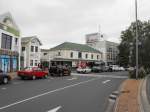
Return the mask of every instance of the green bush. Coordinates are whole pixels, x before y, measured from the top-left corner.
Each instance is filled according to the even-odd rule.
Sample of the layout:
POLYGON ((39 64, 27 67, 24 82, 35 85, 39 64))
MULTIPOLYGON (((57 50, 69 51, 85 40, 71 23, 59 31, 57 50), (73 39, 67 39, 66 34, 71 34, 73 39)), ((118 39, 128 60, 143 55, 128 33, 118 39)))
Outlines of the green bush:
MULTIPOLYGON (((147 75, 145 74, 147 74, 145 69, 143 68, 145 67, 140 67, 140 69, 138 71, 138 79, 143 78, 147 75)), ((136 69, 132 70, 130 70, 129 73, 129 78, 131 78, 135 79, 136 77, 136 69)))

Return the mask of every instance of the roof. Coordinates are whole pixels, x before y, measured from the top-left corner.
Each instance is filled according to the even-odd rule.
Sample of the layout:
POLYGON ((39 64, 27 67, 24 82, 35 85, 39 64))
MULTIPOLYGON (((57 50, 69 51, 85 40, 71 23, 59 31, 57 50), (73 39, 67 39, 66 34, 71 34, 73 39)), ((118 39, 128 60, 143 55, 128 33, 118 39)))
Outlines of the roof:
POLYGON ((41 41, 36 37, 38 36, 33 36, 29 37, 23 37, 21 38, 21 42, 27 43, 33 40, 33 39, 37 39, 39 41, 40 45, 42 45, 41 41))
POLYGON ((10 13, 11 12, 7 12, 5 13, 0 15, 0 23, 2 23, 6 25, 5 21, 6 19, 10 20, 13 25, 14 26, 10 26, 8 27, 12 27, 19 31, 19 29, 12 16, 10 13))
POLYGON ((99 53, 101 53, 101 52, 89 46, 84 44, 80 44, 68 42, 65 42, 55 47, 50 49, 51 51, 60 50, 71 50, 85 52, 99 53))

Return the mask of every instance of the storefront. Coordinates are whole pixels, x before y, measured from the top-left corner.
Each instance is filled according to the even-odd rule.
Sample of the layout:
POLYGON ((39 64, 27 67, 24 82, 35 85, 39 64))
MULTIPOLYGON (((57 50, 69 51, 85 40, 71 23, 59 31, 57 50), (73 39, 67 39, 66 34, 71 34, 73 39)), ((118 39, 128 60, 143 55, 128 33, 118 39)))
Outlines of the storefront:
POLYGON ((16 52, 14 52, 6 50, 0 50, 0 69, 1 69, 5 72, 14 72, 18 70, 18 53, 16 52))

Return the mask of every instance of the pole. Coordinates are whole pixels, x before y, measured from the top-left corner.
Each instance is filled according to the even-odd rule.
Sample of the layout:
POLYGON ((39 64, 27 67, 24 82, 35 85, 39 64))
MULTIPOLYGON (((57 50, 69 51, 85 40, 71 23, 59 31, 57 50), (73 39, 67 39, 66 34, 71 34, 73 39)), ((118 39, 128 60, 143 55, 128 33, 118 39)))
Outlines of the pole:
POLYGON ((136 24, 136 80, 138 77, 138 20, 137 17, 138 19, 137 15, 138 17, 137 10, 137 0, 135 0, 135 10, 136 24))

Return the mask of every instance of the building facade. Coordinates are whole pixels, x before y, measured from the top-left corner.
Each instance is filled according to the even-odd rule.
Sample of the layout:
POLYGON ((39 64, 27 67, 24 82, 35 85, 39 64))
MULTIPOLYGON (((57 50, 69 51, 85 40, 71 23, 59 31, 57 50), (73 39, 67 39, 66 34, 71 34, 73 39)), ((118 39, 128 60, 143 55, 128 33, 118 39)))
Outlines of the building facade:
POLYGON ((73 43, 67 42, 65 42, 55 47, 48 50, 42 50, 41 53, 41 61, 44 62, 50 62, 50 63, 54 62, 58 64, 63 64, 61 65, 67 64, 71 66, 72 67, 77 67, 78 63, 82 61, 83 62, 89 63, 101 61, 102 57, 102 53, 99 51, 93 48, 86 45, 73 43))
POLYGON ((13 72, 17 71, 20 67, 20 45, 21 47, 20 40, 20 31, 18 27, 12 17, 10 13, 6 13, 2 15, 0 15, 0 69, 1 69, 5 72, 13 72))
POLYGON ((102 59, 105 63, 106 65, 117 64, 119 50, 118 49, 118 45, 120 44, 113 42, 112 42, 105 40, 103 36, 102 36, 98 33, 94 33, 95 38, 96 37, 96 41, 93 41, 92 38, 93 40, 93 34, 90 34, 86 35, 86 42, 87 45, 92 47, 100 51, 101 53, 102 51, 103 56, 102 54, 102 59), (92 41, 87 41, 88 40, 92 40, 92 41), (97 36, 95 36, 96 34, 97 36))
POLYGON ((38 66, 38 65, 40 62, 40 57, 41 51, 40 47, 42 44, 40 40, 35 36, 31 36, 33 37, 25 37, 21 38, 21 68, 30 67, 38 66))

